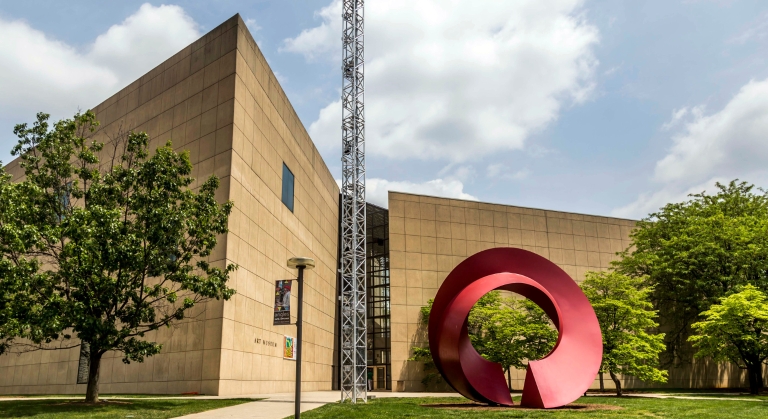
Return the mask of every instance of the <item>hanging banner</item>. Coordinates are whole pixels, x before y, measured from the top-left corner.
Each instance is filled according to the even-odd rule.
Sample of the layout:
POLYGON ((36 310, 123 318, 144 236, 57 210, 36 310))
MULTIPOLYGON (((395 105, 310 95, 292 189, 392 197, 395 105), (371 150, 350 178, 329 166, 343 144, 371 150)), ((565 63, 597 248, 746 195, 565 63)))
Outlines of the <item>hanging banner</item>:
POLYGON ((290 306, 290 300, 292 280, 281 280, 277 281, 276 280, 274 310, 274 316, 273 325, 291 325, 290 306))
POLYGON ((284 336, 284 359, 292 360, 296 360, 296 341, 294 337, 284 336))

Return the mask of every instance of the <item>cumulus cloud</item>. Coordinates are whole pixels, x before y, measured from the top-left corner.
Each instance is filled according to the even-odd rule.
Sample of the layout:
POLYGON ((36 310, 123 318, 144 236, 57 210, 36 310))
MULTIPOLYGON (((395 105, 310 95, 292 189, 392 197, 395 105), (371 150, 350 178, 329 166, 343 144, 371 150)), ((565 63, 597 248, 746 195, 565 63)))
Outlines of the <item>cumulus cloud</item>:
MULTIPOLYGON (((366 181, 366 201, 385 208, 388 208, 388 192, 391 191, 412 193, 426 195, 449 198, 455 198, 469 200, 477 200, 477 197, 464 192, 464 185, 460 180, 438 179, 431 180, 421 183, 417 183, 406 181, 393 181, 377 178, 368 178, 366 181)), ((338 179, 336 183, 341 183, 338 179)))
POLYGON ((671 138, 672 145, 666 156, 659 160, 655 167, 653 179, 659 187, 657 191, 641 195, 635 202, 615 210, 614 215, 639 217, 657 209, 666 203, 683 200, 688 193, 711 189, 716 181, 724 183, 736 178, 763 186, 768 186, 768 134, 768 79, 761 81, 749 81, 721 110, 708 115, 703 112, 703 106, 696 107, 690 112, 680 110, 673 113, 673 122, 678 114, 680 119, 689 118, 671 138))
POLYGON ((646 217, 651 213, 657 211, 668 203, 681 202, 689 199, 689 195, 703 192, 707 192, 711 193, 715 192, 715 183, 718 182, 726 184, 732 180, 724 177, 713 177, 706 181, 696 185, 687 187, 676 185, 667 185, 653 192, 642 193, 636 200, 629 204, 621 207, 615 208, 610 214, 616 217, 638 219, 646 217))
POLYGON ((531 174, 530 170, 526 169, 515 170, 515 169, 506 164, 499 163, 489 165, 486 170, 486 176, 491 179, 500 180, 513 180, 513 181, 525 179, 531 174))
POLYGON ((111 70, 117 74, 121 81, 132 81, 163 61, 189 44, 200 36, 198 25, 181 7, 173 5, 162 5, 157 7, 145 2, 136 13, 125 19, 122 23, 111 26, 105 33, 98 36, 86 55, 89 60, 111 70))
MULTIPOLYGON (((563 106, 584 101, 590 96, 597 61, 592 50, 598 40, 598 29, 583 18, 581 0, 529 1, 492 1, 474 2, 451 0, 390 1, 366 3, 366 132, 368 153, 395 158, 440 159, 455 162, 462 162, 505 150, 520 149, 531 134, 541 130, 557 118, 563 106)), ((320 24, 284 41, 282 50, 303 54, 308 61, 326 59, 339 63, 341 16, 341 1, 335 0, 317 13, 320 24)), ((340 133, 341 107, 339 101, 334 101, 321 110, 317 119, 310 126, 309 133, 330 161, 336 160, 340 133)))
POLYGON ((669 121, 662 125, 661 130, 665 131, 669 130, 675 127, 679 124, 681 120, 687 116, 689 111, 688 107, 684 107, 682 108, 673 110, 671 118, 669 121))
POLYGON ((657 163, 655 170, 655 179, 664 182, 698 182, 710 176, 714 173, 733 174, 764 168, 768 152, 768 79, 761 81, 751 81, 744 86, 740 90, 722 110, 711 115, 696 115, 692 121, 685 124, 685 128, 672 138, 673 144, 669 153, 657 163))
POLYGON ((31 120, 37 111, 52 112, 54 119, 70 116, 80 108, 85 109, 96 105, 199 37, 199 27, 185 12, 181 7, 164 5, 155 7, 147 3, 122 22, 112 26, 88 45, 79 47, 55 39, 21 20, 11 21, 0 19, 0 109, 0 114, 4 120, 16 122, 23 120, 31 120))
POLYGON ((248 28, 251 32, 256 32, 261 30, 262 28, 261 26, 257 24, 256 20, 252 18, 245 19, 245 23, 248 28))
MULTIPOLYGON (((340 39, 342 31, 342 4, 340 0, 335 0, 330 4, 315 12, 315 17, 323 21, 319 26, 312 28, 303 30, 297 37, 286 39, 283 44, 279 49, 280 52, 293 52, 302 54, 310 61, 333 58, 335 61, 340 63, 341 51, 341 43, 340 39)), ((370 9, 371 3, 365 6, 370 9)))
POLYGON ((768 13, 762 13, 761 15, 747 25, 745 29, 738 34, 730 39, 730 43, 740 44, 744 44, 751 41, 761 41, 768 38, 768 13))

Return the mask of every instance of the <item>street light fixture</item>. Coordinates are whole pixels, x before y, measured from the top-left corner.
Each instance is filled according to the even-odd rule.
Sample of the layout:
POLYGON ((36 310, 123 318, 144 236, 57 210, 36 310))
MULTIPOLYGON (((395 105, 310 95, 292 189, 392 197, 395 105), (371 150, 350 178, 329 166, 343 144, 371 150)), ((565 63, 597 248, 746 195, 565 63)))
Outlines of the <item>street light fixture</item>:
POLYGON ((298 286, 298 297, 297 320, 296 324, 297 328, 297 337, 295 345, 296 355, 295 405, 295 419, 300 418, 300 405, 301 383, 301 367, 303 340, 302 339, 302 323, 303 301, 303 273, 305 269, 311 269, 315 267, 315 263, 314 259, 305 257, 295 257, 288 259, 287 264, 288 268, 294 268, 298 269, 298 276, 297 280, 298 286))

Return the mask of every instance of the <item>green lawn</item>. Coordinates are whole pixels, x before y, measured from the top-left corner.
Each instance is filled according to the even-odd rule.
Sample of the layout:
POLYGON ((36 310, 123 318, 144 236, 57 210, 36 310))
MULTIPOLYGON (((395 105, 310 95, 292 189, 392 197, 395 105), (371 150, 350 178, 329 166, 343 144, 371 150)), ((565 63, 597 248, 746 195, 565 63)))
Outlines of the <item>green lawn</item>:
MULTIPOLYGON (((768 402, 768 392, 762 390, 760 395, 751 395, 747 389, 737 389, 652 389, 630 390, 624 394, 631 395, 636 394, 653 393, 668 396, 693 397, 718 398, 761 399, 768 402)), ((604 393, 608 395, 613 395, 610 393, 604 393)))
MULTIPOLYGON (((123 398, 160 398, 171 397, 175 398, 200 396, 200 394, 99 394, 100 399, 123 398)), ((48 394, 44 395, 36 394, 5 394, 0 396, 0 400, 7 398, 38 398, 42 397, 49 398, 78 399, 85 399, 85 394, 48 394)))
POLYGON ((768 402, 758 401, 701 400, 599 397, 586 397, 578 400, 573 404, 583 406, 577 409, 571 408, 547 410, 534 410, 514 408, 498 408, 475 410, 460 407, 440 408, 427 406, 439 404, 468 404, 467 399, 455 398, 384 398, 372 400, 367 404, 330 404, 303 414, 301 418, 312 419, 351 418, 397 418, 406 417, 459 419, 464 418, 587 418, 694 418, 699 419, 718 418, 738 418, 743 419, 768 417, 768 402), (584 405, 597 405, 601 406, 584 407, 584 405))
POLYGON ((171 418, 193 413, 230 406, 253 401, 253 399, 190 400, 169 399, 163 400, 145 400, 139 399, 100 403, 96 405, 87 405, 77 400, 69 400, 56 399, 52 400, 34 400, 0 401, 0 418, 68 419, 73 418, 106 419, 123 419, 132 417, 138 419, 158 419, 171 418))

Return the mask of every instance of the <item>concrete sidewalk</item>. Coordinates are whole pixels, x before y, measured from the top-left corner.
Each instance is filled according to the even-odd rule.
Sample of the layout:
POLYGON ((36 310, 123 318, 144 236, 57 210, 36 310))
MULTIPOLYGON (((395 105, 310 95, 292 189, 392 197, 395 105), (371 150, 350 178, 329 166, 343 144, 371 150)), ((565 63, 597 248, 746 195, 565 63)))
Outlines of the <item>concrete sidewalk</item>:
MULTIPOLYGON (((243 404, 179 417, 185 419, 249 419, 253 418, 266 419, 281 419, 293 416, 294 410, 294 393, 278 393, 276 394, 264 394, 242 395, 237 397, 265 398, 261 400, 243 404)), ((334 403, 340 401, 340 392, 336 391, 302 392, 302 402, 301 411, 305 412, 322 406, 329 403, 334 403)), ((413 393, 372 392, 368 394, 378 398, 397 397, 459 397, 459 393, 413 393)))
MULTIPOLYGON (((255 418, 264 419, 280 419, 293 416, 294 412, 294 405, 292 401, 265 400, 238 405, 198 413, 179 417, 186 419, 212 419, 216 418, 239 419, 255 418)), ((325 403, 302 402, 301 411, 303 412, 323 406, 325 403)))

